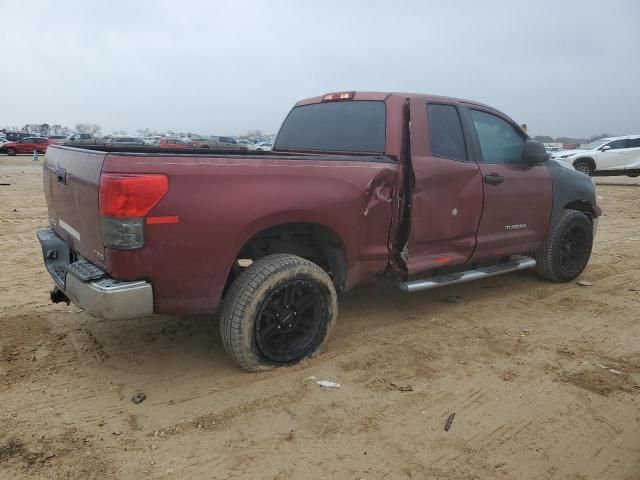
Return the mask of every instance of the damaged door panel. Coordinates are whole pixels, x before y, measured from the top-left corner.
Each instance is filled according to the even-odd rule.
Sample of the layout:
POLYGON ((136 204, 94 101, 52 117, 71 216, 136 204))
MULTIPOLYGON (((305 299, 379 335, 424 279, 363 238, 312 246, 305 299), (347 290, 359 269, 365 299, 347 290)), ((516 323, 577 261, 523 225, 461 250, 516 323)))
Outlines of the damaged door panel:
POLYGON ((403 254, 407 263, 407 270, 409 275, 448 265, 460 264, 466 262, 472 254, 476 246, 476 234, 483 207, 483 189, 481 173, 477 164, 469 154, 466 160, 444 158, 433 154, 428 133, 427 103, 423 100, 416 99, 411 101, 411 159, 414 177, 412 196, 410 231, 408 243, 403 254))
POLYGON ((359 244, 360 260, 365 271, 379 271, 387 262, 390 254, 389 247, 390 232, 394 210, 394 199, 396 195, 396 179, 398 175, 398 164, 390 164, 387 168, 379 170, 369 182, 364 195, 360 215, 359 244))

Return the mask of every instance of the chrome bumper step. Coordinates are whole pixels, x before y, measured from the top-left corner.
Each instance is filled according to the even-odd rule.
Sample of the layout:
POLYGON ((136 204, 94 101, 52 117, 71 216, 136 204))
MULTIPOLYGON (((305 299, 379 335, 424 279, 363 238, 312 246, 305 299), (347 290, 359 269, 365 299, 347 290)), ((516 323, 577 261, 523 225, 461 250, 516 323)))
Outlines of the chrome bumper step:
POLYGON ((536 263, 535 259, 528 257, 523 257, 516 260, 512 260, 507 262, 480 268, 454 273, 440 275, 424 279, 398 283, 399 288, 404 291, 410 293, 471 281, 525 269, 535 267, 536 263))

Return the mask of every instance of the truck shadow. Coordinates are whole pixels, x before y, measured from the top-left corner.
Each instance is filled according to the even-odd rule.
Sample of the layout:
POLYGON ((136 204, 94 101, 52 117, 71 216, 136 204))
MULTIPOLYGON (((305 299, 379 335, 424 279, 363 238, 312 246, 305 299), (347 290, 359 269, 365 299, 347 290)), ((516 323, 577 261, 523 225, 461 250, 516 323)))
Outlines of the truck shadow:
MULTIPOLYGON (((236 367, 226 356, 218 334, 217 315, 181 316, 156 316, 124 321, 99 320, 82 313, 65 315, 58 326, 59 331, 65 331, 83 365, 105 370, 111 373, 120 372, 126 377, 132 376, 149 382, 168 381, 205 376, 222 381, 247 374, 236 367)), ((528 272, 519 272, 481 281, 410 294, 399 291, 394 284, 383 281, 374 281, 360 285, 340 298, 340 315, 332 337, 359 336, 376 336, 376 330, 394 324, 400 326, 409 319, 443 317, 453 322, 462 311, 472 316, 474 305, 488 297, 500 295, 508 297, 529 287, 549 285, 528 272)), ((327 348, 333 358, 341 352, 331 349, 340 346, 331 340, 327 348)))

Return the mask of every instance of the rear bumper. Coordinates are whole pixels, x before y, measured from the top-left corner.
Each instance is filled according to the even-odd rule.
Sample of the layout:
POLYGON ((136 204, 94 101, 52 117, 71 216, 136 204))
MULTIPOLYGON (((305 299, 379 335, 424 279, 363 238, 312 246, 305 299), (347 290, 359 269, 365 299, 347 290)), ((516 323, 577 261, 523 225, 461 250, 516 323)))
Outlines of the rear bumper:
POLYGON ((153 292, 152 285, 145 280, 123 282, 113 279, 100 269, 83 258, 71 263, 72 253, 68 244, 51 229, 47 228, 38 231, 37 235, 42 248, 45 266, 52 277, 56 285, 73 303, 93 316, 107 319, 118 320, 142 317, 153 314, 153 292))

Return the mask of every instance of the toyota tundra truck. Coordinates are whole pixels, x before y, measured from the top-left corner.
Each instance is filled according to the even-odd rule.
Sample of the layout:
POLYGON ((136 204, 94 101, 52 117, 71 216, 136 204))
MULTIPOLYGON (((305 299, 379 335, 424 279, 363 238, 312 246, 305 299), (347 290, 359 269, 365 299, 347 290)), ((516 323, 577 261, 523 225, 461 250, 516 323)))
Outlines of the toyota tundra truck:
POLYGON ((530 140, 518 125, 502 112, 478 102, 431 95, 348 91, 332 93, 299 101, 285 118, 271 152, 226 151, 95 146, 80 148, 51 145, 44 160, 44 186, 50 226, 37 232, 46 268, 56 284, 50 295, 53 302, 70 301, 94 316, 109 319, 126 319, 158 314, 212 314, 218 310, 219 330, 225 350, 238 366, 251 372, 295 363, 321 349, 338 319, 338 295, 370 277, 386 276, 410 293, 530 268, 552 282, 567 282, 577 277, 588 263, 600 211, 591 179, 567 165, 549 159, 542 144, 530 140))

